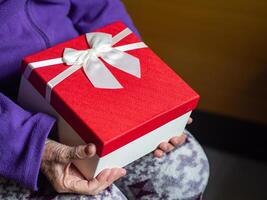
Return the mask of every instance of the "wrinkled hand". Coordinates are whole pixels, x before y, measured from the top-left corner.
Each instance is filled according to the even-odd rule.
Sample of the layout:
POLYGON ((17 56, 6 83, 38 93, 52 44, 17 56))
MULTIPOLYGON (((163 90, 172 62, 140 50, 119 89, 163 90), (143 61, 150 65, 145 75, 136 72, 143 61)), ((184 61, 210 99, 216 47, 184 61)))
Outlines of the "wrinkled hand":
MULTIPOLYGON (((160 143, 160 144, 154 152, 154 156, 158 157, 162 157, 164 154, 165 153, 172 151, 175 147, 182 145, 185 141, 187 136, 184 133, 180 136, 173 137, 168 141, 170 142, 164 142, 160 143)), ((191 117, 190 117, 187 123, 187 124, 191 124, 193 120, 191 117)))
POLYGON ((85 179, 79 171, 75 167, 71 162, 78 159, 81 160, 94 156, 96 152, 95 144, 82 145, 74 147, 67 146, 54 141, 48 139, 46 143, 45 148, 42 159, 41 166, 41 171, 46 175, 56 191, 60 193, 75 193, 89 195, 95 195, 102 191, 110 185, 115 181, 126 174, 126 170, 120 168, 106 169, 101 172, 97 177, 89 181, 85 179))

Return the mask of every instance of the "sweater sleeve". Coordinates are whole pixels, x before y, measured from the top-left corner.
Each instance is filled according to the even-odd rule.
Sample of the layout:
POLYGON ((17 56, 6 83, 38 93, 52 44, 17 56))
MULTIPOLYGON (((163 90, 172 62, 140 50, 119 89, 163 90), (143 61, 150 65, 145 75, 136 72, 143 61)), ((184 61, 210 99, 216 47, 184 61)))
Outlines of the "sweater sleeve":
POLYGON ((1 93, 0 94, 0 176, 13 180, 30 189, 37 190, 37 180, 39 172, 42 153, 46 139, 55 122, 55 119, 45 114, 39 113, 34 114, 24 110, 1 93))
POLYGON ((120 0, 71 0, 71 9, 69 15, 75 27, 80 34, 83 34, 91 31, 116 21, 121 21, 127 25, 139 38, 140 36, 124 6, 120 0))

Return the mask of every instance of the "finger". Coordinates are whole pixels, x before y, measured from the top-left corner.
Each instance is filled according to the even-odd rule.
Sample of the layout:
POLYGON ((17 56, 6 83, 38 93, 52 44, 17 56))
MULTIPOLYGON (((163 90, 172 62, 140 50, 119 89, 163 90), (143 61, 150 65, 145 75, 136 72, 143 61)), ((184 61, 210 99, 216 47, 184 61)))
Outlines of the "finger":
POLYGON ((154 152, 154 156, 159 158, 163 156, 164 154, 164 152, 162 150, 158 149, 157 148, 154 152))
POLYGON ((70 149, 69 150, 69 155, 67 155, 70 161, 77 160, 77 159, 82 160, 88 158, 89 158, 95 155, 96 151, 96 148, 94 144, 88 144, 86 145, 81 145, 73 147, 70 149))
POLYGON ((182 138, 179 136, 174 136, 176 137, 172 137, 170 140, 170 144, 171 143, 175 146, 176 146, 181 142, 182 138))
POLYGON ((46 142, 45 150, 43 155, 42 160, 59 162, 64 163, 66 163, 66 156, 69 148, 72 148, 68 146, 57 142, 52 140, 48 140, 47 144, 46 142))
POLYGON ((172 150, 176 147, 170 143, 167 143, 167 150, 165 152, 167 153, 172 151, 172 150))
POLYGON ((122 168, 114 168, 110 170, 112 171, 111 172, 108 178, 108 182, 111 183, 112 183, 123 176, 126 175, 126 170, 122 168))
POLYGON ((186 136, 184 133, 179 136, 172 137, 169 142, 176 146, 181 144, 184 140, 186 137, 186 136))
POLYGON ((170 143, 171 143, 175 146, 177 146, 182 145, 185 141, 187 137, 185 134, 183 134, 180 136, 174 137, 170 139, 170 143))
POLYGON ((99 173, 95 179, 98 181, 97 187, 95 189, 93 193, 96 194, 100 193, 102 191, 106 188, 111 184, 108 180, 109 177, 112 172, 112 170, 110 169, 105 169, 99 173))
POLYGON ((53 160, 57 162, 64 163, 66 164, 73 161, 74 160, 79 159, 83 159, 91 157, 95 155, 96 151, 95 145, 93 144, 82 145, 71 147, 73 146, 68 146, 60 143, 54 142, 55 143, 51 143, 50 148, 49 154, 50 156, 49 160, 51 161, 53 160))
POLYGON ((111 172, 111 169, 106 169, 102 171, 96 178, 100 183, 108 182, 107 181, 109 176, 111 172))
MULTIPOLYGON (((118 180, 118 179, 126 174, 126 170, 122 168, 112 168, 114 169, 110 169, 110 173, 106 180, 99 185, 101 186, 97 188, 96 192, 97 194, 105 189, 111 185, 114 181, 118 180)), ((100 181, 100 177, 98 177, 99 182, 100 181)))
POLYGON ((166 151, 168 147, 167 148, 168 144, 167 142, 163 142, 159 144, 158 148, 162 150, 164 153, 166 151))
POLYGON ((74 166, 70 163, 65 166, 64 173, 62 172, 58 174, 63 174, 63 176, 64 177, 60 178, 56 176, 54 178, 51 182, 53 185, 56 191, 60 193, 70 193, 85 194, 89 195, 95 188, 89 188, 89 183, 81 174, 81 177, 79 171, 75 168, 72 167, 74 166))
POLYGON ((106 169, 101 172, 100 172, 98 176, 89 181, 82 179, 80 179, 72 180, 72 182, 67 184, 70 191, 71 191, 78 194, 95 195, 96 195, 107 187, 108 187, 109 184, 107 180, 110 174, 111 170, 110 169, 106 169))
POLYGON ((159 146, 158 148, 165 152, 169 152, 173 150, 174 148, 175 147, 171 144, 167 142, 162 142, 159 146))
POLYGON ((190 116, 187 122, 187 124, 191 124, 193 121, 193 120, 190 116))

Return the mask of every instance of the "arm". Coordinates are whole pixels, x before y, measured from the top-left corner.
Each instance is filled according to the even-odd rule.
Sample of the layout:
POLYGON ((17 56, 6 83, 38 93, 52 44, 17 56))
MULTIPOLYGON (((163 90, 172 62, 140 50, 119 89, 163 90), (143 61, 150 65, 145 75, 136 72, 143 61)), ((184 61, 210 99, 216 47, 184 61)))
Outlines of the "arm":
POLYGON ((52 140, 46 139, 56 120, 42 113, 33 114, 26 111, 21 108, 1 93, 0 94, 0 176, 13 180, 30 189, 37 190, 37 180, 40 169, 43 171, 54 187, 57 192, 77 193, 89 195, 94 195, 105 189, 116 180, 125 175, 126 170, 117 168, 104 170, 96 178, 89 181, 84 179, 84 178, 72 164, 71 166, 72 161, 78 159, 86 159, 95 155, 96 150, 93 144, 70 147, 56 142, 52 140))
POLYGON ((132 31, 140 37, 138 32, 133 23, 124 6, 120 0, 71 0, 71 9, 69 15, 75 27, 80 34, 86 33, 116 21, 121 21, 127 25, 132 31))
POLYGON ((1 93, 0 94, 0 175, 8 179, 14 180, 28 188, 37 190, 37 180, 40 167, 42 151, 43 151, 45 141, 54 124, 55 120, 47 115, 40 113, 33 114, 26 111, 21 108, 1 93))

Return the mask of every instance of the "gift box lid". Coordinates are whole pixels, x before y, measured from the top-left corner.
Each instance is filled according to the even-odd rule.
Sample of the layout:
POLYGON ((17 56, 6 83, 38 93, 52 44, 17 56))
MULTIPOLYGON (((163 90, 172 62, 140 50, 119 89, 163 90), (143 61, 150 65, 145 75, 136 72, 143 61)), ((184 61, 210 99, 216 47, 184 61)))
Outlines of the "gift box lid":
MULTIPOLYGON (((106 155, 132 141, 182 115, 195 108, 199 99, 199 95, 192 89, 163 61, 148 47, 144 47, 125 51, 127 54, 131 55, 139 60, 140 68, 140 73, 139 77, 121 70, 113 66, 100 57, 99 59, 123 87, 117 89, 97 88, 88 79, 82 68, 74 72, 52 88, 50 103, 55 110, 67 121, 86 143, 92 142, 96 144, 97 148, 97 153, 100 157, 106 155)), ((78 50, 85 50, 91 48, 86 41, 86 36, 83 35, 27 57, 23 59, 22 70, 24 77, 31 63, 38 63, 42 66, 42 61, 47 60, 62 58, 66 47, 78 50)), ((26 77, 42 96, 46 95, 48 82, 56 76, 70 68, 70 64, 60 63, 51 63, 47 66, 34 68, 26 77)), ((113 38, 127 28, 122 22, 117 22, 99 29, 94 32, 99 33, 106 33, 111 34, 113 38)), ((115 47, 142 42, 135 34, 131 33, 112 45, 115 47)))

